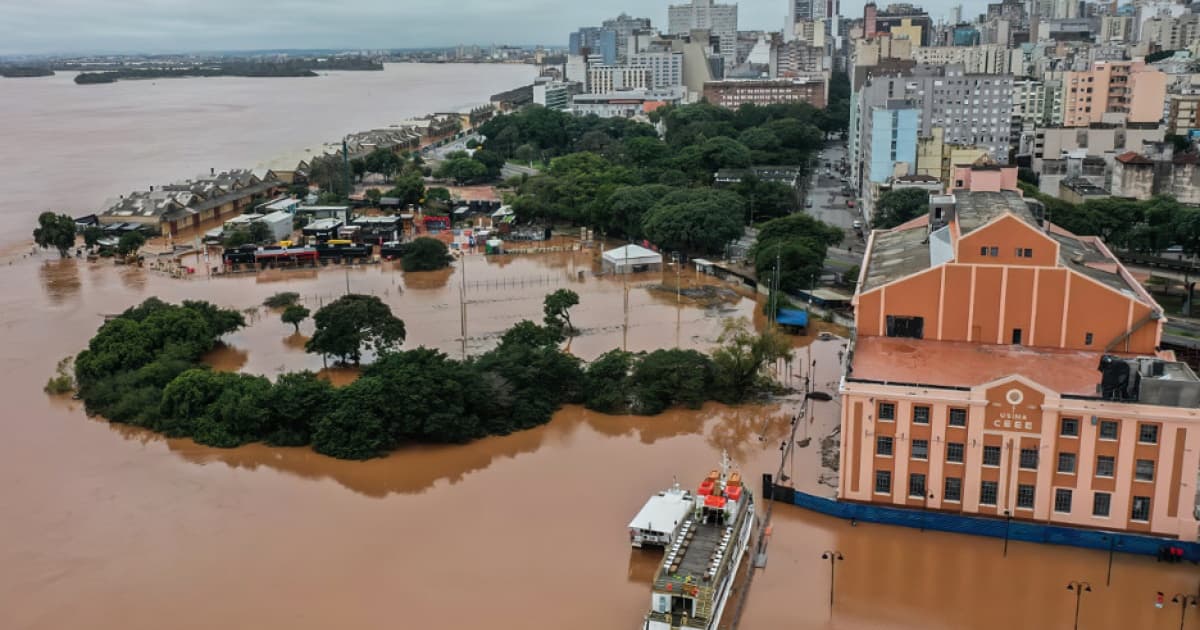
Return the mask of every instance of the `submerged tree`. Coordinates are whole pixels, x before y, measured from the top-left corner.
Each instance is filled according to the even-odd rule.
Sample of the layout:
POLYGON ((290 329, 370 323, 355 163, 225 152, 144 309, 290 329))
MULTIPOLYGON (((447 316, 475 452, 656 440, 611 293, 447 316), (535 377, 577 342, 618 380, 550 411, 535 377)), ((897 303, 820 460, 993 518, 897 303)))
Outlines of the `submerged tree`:
POLYGON ((314 353, 336 356, 343 362, 359 363, 364 349, 378 353, 393 349, 403 343, 406 333, 404 322, 392 315, 390 308, 377 297, 368 295, 348 294, 322 307, 313 317, 316 327, 313 336, 306 344, 306 351, 314 353))
POLYGON ((721 399, 730 402, 739 402, 763 386, 763 371, 766 366, 790 354, 791 346, 788 339, 774 328, 769 328, 757 334, 751 328, 750 323, 745 317, 725 321, 723 332, 718 339, 719 345, 711 354, 716 388, 721 399))
POLYGON ((544 322, 547 326, 556 327, 564 330, 569 334, 575 331, 569 316, 569 309, 579 304, 579 297, 577 293, 568 289, 560 289, 544 297, 544 322))
POLYGON ((286 307, 281 316, 282 323, 292 324, 295 328, 295 332, 299 334, 299 324, 305 320, 310 314, 310 310, 304 306, 293 304, 286 307))
POLYGON ((76 226, 74 220, 66 214, 56 214, 52 212, 44 212, 38 216, 38 227, 34 229, 33 235, 36 244, 43 249, 56 248, 61 257, 66 257, 70 249, 75 244, 76 226))

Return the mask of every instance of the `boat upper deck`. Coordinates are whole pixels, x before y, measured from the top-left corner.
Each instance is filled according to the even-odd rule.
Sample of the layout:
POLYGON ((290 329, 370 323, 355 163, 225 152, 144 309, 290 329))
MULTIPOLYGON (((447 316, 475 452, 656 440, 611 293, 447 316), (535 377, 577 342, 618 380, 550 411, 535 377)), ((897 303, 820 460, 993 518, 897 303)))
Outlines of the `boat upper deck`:
POLYGON ((751 508, 744 503, 738 511, 736 519, 732 522, 706 522, 695 516, 691 516, 681 525, 679 534, 672 545, 665 550, 665 556, 654 584, 655 590, 699 595, 701 590, 708 591, 736 559, 734 552, 737 537, 751 508), (694 586, 696 592, 688 593, 694 586))

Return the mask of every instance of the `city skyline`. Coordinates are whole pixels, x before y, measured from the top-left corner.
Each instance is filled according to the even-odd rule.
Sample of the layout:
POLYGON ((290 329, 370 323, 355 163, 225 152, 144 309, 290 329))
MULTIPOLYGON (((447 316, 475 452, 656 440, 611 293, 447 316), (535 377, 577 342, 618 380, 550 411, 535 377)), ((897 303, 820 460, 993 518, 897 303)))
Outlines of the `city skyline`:
MULTIPOLYGON (((0 55, 160 53, 294 49, 384 49, 450 47, 460 44, 498 44, 566 46, 566 34, 588 24, 596 24, 621 13, 650 18, 656 29, 666 29, 668 5, 683 3, 666 0, 649 4, 627 0, 564 7, 544 0, 520 0, 499 5, 481 0, 461 0, 452 13, 436 5, 392 4, 376 0, 356 0, 348 6, 313 3, 306 0, 263 0, 253 10, 264 19, 247 19, 244 6, 231 0, 219 0, 193 5, 177 0, 106 0, 100 3, 84 0, 50 0, 36 4, 0 6, 0 55), (393 27, 403 23, 407 31, 393 27)), ((786 0, 738 1, 739 29, 779 31, 787 14, 786 0)), ((921 3, 935 20, 948 14, 954 0, 921 3)), ((861 17, 864 0, 849 0, 841 5, 844 17, 861 17)), ((964 6, 964 17, 976 13, 964 6)))

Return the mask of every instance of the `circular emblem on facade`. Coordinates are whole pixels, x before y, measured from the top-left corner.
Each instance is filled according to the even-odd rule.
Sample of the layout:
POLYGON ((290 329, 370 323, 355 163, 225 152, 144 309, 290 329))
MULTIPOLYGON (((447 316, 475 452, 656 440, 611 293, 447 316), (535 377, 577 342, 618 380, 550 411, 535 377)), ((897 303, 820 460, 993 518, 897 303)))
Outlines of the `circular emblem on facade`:
POLYGON ((1024 397, 1022 392, 1017 389, 1011 389, 1006 392, 1005 397, 1008 403, 1012 405, 1018 405, 1022 402, 1024 397))

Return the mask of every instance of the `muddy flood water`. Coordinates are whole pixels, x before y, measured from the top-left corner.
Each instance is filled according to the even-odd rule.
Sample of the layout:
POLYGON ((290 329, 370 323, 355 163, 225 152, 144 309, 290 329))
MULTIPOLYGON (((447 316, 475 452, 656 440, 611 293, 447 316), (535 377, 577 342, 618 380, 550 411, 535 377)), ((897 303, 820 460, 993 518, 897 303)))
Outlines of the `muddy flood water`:
MULTIPOLYGON (((583 330, 570 349, 586 360, 612 348, 711 347, 726 316, 759 317, 751 294, 721 287, 707 301, 677 300, 674 271, 630 282, 628 328, 623 307, 626 283, 593 276, 590 252, 487 258, 469 255, 464 269, 407 275, 388 266, 177 280, 149 270, 41 256, 0 268, 0 375, 6 407, 0 418, 0 629, 201 629, 456 628, 614 630, 640 628, 659 554, 629 550, 626 525, 648 496, 677 479, 690 486, 714 466, 724 448, 738 464, 757 494, 761 472, 775 472, 795 402, 729 408, 714 404, 648 418, 607 416, 572 407, 561 410, 548 426, 461 446, 412 447, 369 462, 336 461, 305 450, 257 446, 216 450, 87 417, 75 400, 47 397, 41 390, 57 361, 82 349, 103 318, 153 295, 173 302, 189 297, 249 311, 251 323, 207 359, 214 367, 266 374, 321 366, 320 358, 307 355, 293 329, 257 304, 276 291, 297 291, 314 307, 350 289, 380 295, 408 325, 407 347, 426 345, 461 354, 459 296, 466 278, 468 353, 481 352, 518 318, 540 319, 543 294, 569 287, 582 295, 571 319, 583 330)), ((1064 587, 1069 580, 1089 580, 1095 588, 1082 601, 1080 628, 1178 628, 1178 608, 1154 609, 1153 591, 1195 592, 1196 567, 1159 565, 1147 558, 1117 555, 1111 587, 1104 587, 1107 553, 1013 543, 1005 559, 998 540, 844 522, 777 504, 766 569, 756 575, 741 628, 934 629, 1070 628, 1076 600, 1064 587), (834 612, 829 609, 829 565, 819 557, 826 548, 840 551, 834 612)), ((820 487, 819 440, 837 424, 837 402, 822 402, 803 431, 815 438, 786 469, 802 488, 820 487)), ((798 339, 792 382, 814 360, 816 389, 834 391, 841 340, 813 336, 798 339)), ((1187 627, 1200 628, 1200 616, 1190 612, 1187 627)), ((684 287, 703 283, 684 273, 684 287)))

